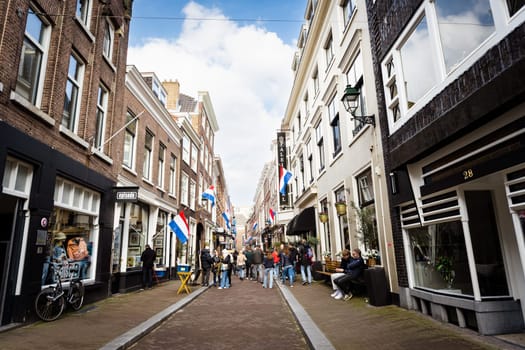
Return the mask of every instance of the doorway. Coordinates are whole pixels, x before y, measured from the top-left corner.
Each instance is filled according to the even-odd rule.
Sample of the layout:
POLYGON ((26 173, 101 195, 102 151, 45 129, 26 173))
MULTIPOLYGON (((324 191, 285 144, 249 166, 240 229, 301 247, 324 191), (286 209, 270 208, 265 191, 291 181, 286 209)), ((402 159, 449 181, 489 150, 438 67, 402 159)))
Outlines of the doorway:
MULTIPOLYGON (((0 285, 0 325, 11 324, 16 284, 18 268, 18 258, 13 258, 21 255, 14 251, 17 222, 16 218, 20 212, 17 210, 19 201, 18 198, 0 193, 0 285)), ((24 225, 18 225, 20 228, 24 225)))

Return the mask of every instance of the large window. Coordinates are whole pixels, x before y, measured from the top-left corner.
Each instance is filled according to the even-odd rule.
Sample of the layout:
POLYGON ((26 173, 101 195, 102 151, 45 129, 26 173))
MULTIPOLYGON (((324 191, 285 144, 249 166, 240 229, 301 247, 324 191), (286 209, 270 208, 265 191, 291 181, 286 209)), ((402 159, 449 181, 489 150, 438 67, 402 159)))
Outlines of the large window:
POLYGON ((145 137, 144 149, 143 170, 143 178, 148 179, 146 180, 151 180, 152 155, 153 151, 153 143, 154 137, 152 133, 148 130, 146 130, 145 137))
POLYGON ((174 195, 176 195, 176 191, 177 167, 177 159, 175 155, 171 154, 170 164, 169 185, 169 194, 174 195))
POLYGON ((181 176, 181 180, 180 197, 180 203, 185 205, 188 206, 189 188, 189 178, 187 174, 182 172, 181 176))
POLYGON ((379 246, 377 224, 373 188, 371 170, 370 168, 365 171, 356 177, 358 192, 359 207, 354 208, 358 217, 358 230, 361 236, 362 241, 366 250, 379 250, 379 246))
POLYGON ((159 145, 158 164, 157 185, 161 188, 165 187, 164 186, 164 180, 165 164, 165 160, 166 146, 161 143, 159 145))
POLYGON ((197 171, 198 159, 198 148, 196 144, 192 143, 191 148, 191 169, 196 172, 197 171))
POLYGON ((91 0, 77 0, 77 3, 76 16, 81 23, 87 28, 89 28, 89 23, 91 11, 91 0))
POLYGON ((78 118, 80 110, 80 104, 81 92, 84 70, 84 65, 76 56, 72 54, 69 61, 68 77, 66 85, 63 114, 61 124, 63 126, 71 131, 75 132, 78 124, 78 118))
POLYGON ((36 15, 37 11, 31 7, 28 12, 24 40, 21 52, 21 57, 18 71, 18 75, 16 87, 16 92, 31 103, 35 105, 39 105, 39 94, 41 94, 41 85, 44 81, 45 65, 49 45, 50 31, 50 27, 43 19, 36 15))
POLYGON ((112 58, 112 54, 114 42, 114 38, 115 32, 113 25, 108 21, 106 19, 105 24, 104 32, 103 47, 103 56, 109 60, 111 62, 112 58))
POLYGON ((186 164, 190 165, 190 152, 191 142, 188 136, 186 135, 183 136, 182 145, 183 149, 182 150, 182 159, 186 164))
POLYGON ((460 221, 435 224, 419 228, 408 229, 408 233, 412 254, 412 261, 414 269, 414 286, 424 288, 432 289, 452 293, 473 295, 473 291, 468 266, 467 255, 463 233, 462 225, 460 221))
POLYGON ((103 151, 103 147, 105 139, 105 131, 107 115, 108 101, 108 91, 103 86, 99 86, 97 100, 96 128, 95 133, 94 143, 94 147, 99 150, 103 151))
MULTIPOLYGON (((363 69, 363 65, 361 52, 358 52, 351 65, 348 71, 346 72, 347 84, 351 85, 351 86, 360 90, 359 99, 359 106, 355 113, 356 116, 362 116, 367 115, 366 94, 366 89, 364 89, 363 69)), ((353 134, 355 135, 363 128, 365 124, 357 119, 353 118, 354 122, 354 127, 353 134)))
POLYGON ((319 161, 319 172, 321 172, 325 167, 324 142, 322 128, 322 124, 323 123, 319 122, 315 129, 316 131, 316 137, 318 153, 319 161))
POLYGON ((343 10, 344 24, 345 28, 350 22, 350 20, 356 8, 356 0, 345 0, 342 5, 343 10))
POLYGON ((330 65, 333 59, 334 59, 333 40, 332 33, 330 33, 328 38, 324 46, 327 70, 330 65))
POLYGON ((391 131, 395 130, 422 107, 445 86, 453 81, 491 47, 497 43, 520 23, 519 18, 513 21, 507 19, 508 15, 525 17, 522 2, 507 1, 473 0, 458 1, 452 0, 425 0, 422 4, 410 24, 394 45, 392 50, 382 63, 383 79, 391 131))
POLYGON ((134 168, 135 156, 136 141, 137 119, 128 111, 126 118, 126 122, 127 124, 125 132, 124 141, 123 164, 132 170, 134 168))
POLYGON ((333 158, 340 153, 342 149, 341 140, 341 135, 339 115, 338 111, 336 107, 336 103, 335 98, 332 98, 327 107, 328 109, 328 116, 332 130, 333 146, 333 158))
POLYGON ((147 242, 148 236, 147 238, 149 223, 149 206, 139 202, 137 203, 130 203, 125 206, 130 206, 129 213, 128 245, 127 254, 127 269, 139 268, 142 264, 140 258, 142 253, 145 248, 145 244, 150 243, 147 242))

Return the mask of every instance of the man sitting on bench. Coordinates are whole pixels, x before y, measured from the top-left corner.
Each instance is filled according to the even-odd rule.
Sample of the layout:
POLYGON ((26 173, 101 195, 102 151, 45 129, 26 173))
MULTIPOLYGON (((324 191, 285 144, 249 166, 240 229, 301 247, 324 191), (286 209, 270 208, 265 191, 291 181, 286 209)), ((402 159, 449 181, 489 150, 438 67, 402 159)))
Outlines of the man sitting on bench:
POLYGON ((344 272, 344 275, 335 279, 334 283, 337 288, 336 294, 333 297, 338 300, 343 299, 345 301, 350 300, 353 296, 351 292, 351 289, 353 285, 353 281, 359 278, 363 272, 365 268, 364 260, 362 258, 360 249, 354 248, 351 253, 351 258, 347 261, 346 266, 341 263, 341 268, 337 268, 335 272, 344 272))
MULTIPOLYGON (((334 281, 338 278, 344 276, 345 274, 343 271, 343 269, 335 268, 334 272, 330 275, 331 285, 332 283, 333 292, 331 295, 333 298, 339 294, 343 294, 339 290, 337 286, 334 281), (342 272, 337 272, 339 270, 342 272)), ((339 266, 343 267, 343 268, 348 265, 350 258, 351 260, 351 255, 350 250, 346 249, 345 248, 342 252, 341 262, 339 266)))

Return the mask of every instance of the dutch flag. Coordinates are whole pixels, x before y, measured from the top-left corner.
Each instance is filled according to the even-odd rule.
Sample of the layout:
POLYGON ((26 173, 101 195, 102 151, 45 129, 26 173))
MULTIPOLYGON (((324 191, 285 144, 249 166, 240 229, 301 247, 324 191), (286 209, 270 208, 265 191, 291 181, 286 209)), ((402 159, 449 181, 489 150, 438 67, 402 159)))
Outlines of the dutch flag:
POLYGON ((183 211, 180 211, 180 212, 174 219, 169 222, 170 227, 182 244, 186 243, 189 238, 189 227, 183 211))
POLYGON ((204 191, 202 195, 202 199, 209 200, 212 204, 212 208, 215 204, 215 194, 214 187, 212 184, 208 189, 204 191))
POLYGON ((286 189, 289 182, 293 176, 293 175, 290 171, 286 169, 281 165, 280 164, 279 171, 279 192, 284 195, 286 194, 286 189))
POLYGON ((271 207, 269 210, 270 219, 272 223, 275 222, 275 213, 271 207))
POLYGON ((229 231, 231 229, 229 215, 225 212, 223 212, 222 215, 225 221, 226 225, 229 231))

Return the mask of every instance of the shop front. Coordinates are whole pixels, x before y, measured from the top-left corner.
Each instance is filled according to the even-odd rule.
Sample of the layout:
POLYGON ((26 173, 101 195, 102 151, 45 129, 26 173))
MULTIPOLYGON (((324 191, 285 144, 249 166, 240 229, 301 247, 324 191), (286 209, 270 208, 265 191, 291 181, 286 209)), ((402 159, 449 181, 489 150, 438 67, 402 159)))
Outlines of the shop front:
POLYGON ((519 301, 525 299, 525 246, 523 236, 523 226, 525 214, 525 118, 510 115, 506 118, 489 123, 470 134, 450 144, 422 160, 407 166, 407 172, 414 196, 412 201, 399 205, 410 289, 409 293, 415 308, 437 319, 474 329, 486 335, 521 331, 524 327, 524 311, 519 301))
POLYGON ((86 288, 86 303, 102 299, 108 296, 109 266, 108 252, 111 246, 111 231, 113 216, 112 196, 111 189, 115 183, 95 170, 0 122, 1 147, 0 156, 0 173, 2 177, 2 190, 0 194, 0 216, 3 229, 0 240, 0 314, 1 325, 17 322, 26 322, 36 318, 33 307, 35 295, 44 287, 55 282, 55 266, 68 265, 83 281, 86 288))

